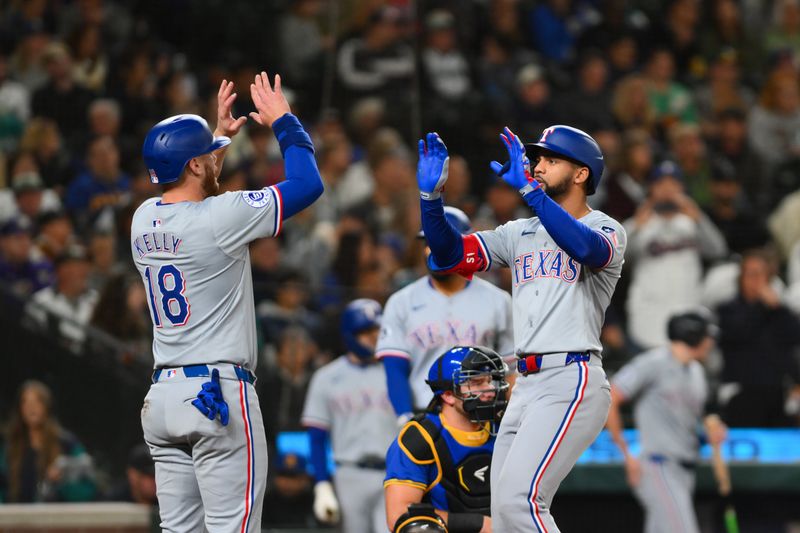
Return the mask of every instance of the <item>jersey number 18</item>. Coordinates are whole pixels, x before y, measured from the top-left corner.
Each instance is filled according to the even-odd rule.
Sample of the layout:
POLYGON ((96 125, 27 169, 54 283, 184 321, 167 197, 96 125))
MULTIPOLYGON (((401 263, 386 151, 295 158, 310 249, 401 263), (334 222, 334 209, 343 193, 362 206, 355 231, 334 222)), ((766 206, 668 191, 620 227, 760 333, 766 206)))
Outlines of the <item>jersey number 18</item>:
POLYGON ((191 314, 189 302, 184 295, 185 283, 182 272, 172 264, 165 264, 160 267, 155 275, 151 271, 151 267, 146 267, 144 274, 147 280, 147 287, 150 306, 154 325, 158 328, 162 327, 161 312, 172 326, 185 326, 191 314))

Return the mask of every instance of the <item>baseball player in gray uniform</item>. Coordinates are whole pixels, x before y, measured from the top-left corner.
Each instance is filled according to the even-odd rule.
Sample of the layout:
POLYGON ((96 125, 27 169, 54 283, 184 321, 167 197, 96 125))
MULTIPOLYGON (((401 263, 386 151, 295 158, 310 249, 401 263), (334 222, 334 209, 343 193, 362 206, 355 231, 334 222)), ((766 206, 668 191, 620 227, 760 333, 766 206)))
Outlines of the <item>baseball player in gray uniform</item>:
MULTIPOLYGON (((668 323, 669 346, 653 349, 640 354, 618 372, 612 380, 612 402, 607 425, 613 439, 623 453, 628 481, 645 510, 645 533, 699 533, 692 497, 700 440, 698 432, 708 393, 708 387, 702 362, 713 346, 716 328, 702 312, 688 312, 671 317, 668 323), (641 454, 639 459, 632 456, 623 437, 619 406, 628 401, 635 401, 634 416, 641 444, 641 454)), ((726 428, 717 415, 709 415, 705 421, 708 441, 715 445, 725 440, 726 428)))
POLYGON ((444 217, 441 192, 447 178, 448 151, 437 134, 431 133, 419 143, 420 157, 417 174, 421 197, 422 224, 431 250, 429 268, 469 276, 498 264, 513 269, 513 315, 518 377, 496 441, 491 467, 491 512, 494 530, 504 532, 559 532, 549 508, 558 486, 605 424, 610 402, 610 388, 601 364, 600 330, 606 310, 621 272, 626 241, 623 226, 608 216, 587 206, 587 195, 593 194, 604 170, 603 156, 596 142, 587 134, 572 127, 557 125, 544 130, 538 142, 527 147, 535 162, 531 163, 520 140, 507 127, 502 137, 511 159, 504 165, 493 161, 491 169, 519 191, 536 216, 509 222, 493 230, 465 236, 459 235, 444 217))
MULTIPOLYGON (((433 397, 433 393, 425 381, 429 368, 443 352, 456 345, 480 345, 490 347, 504 357, 513 353, 513 336, 511 322, 511 299, 509 294, 488 282, 478 278, 467 280, 458 275, 432 271, 429 276, 423 277, 392 295, 387 302, 376 352, 377 357, 383 361, 386 372, 390 398, 401 426, 416 412, 424 412, 433 397)), ((444 217, 463 235, 473 233, 469 219, 460 209, 447 206, 444 217)), ((424 233, 420 232, 419 237, 424 239, 424 233)))
POLYGON ((213 135, 204 119, 195 115, 175 115, 155 125, 144 140, 143 153, 153 183, 164 184, 162 197, 144 201, 132 219, 131 250, 146 289, 154 327, 153 354, 156 368, 141 412, 144 435, 155 462, 157 490, 163 531, 177 532, 241 532, 259 532, 267 469, 267 445, 258 401, 253 385, 257 354, 254 303, 248 244, 258 238, 277 235, 282 221, 312 203, 323 191, 310 138, 290 111, 276 75, 274 91, 263 71, 250 87, 257 111, 250 114, 257 123, 272 126, 285 159, 286 181, 265 190, 217 194, 219 174, 226 147, 247 119, 231 117, 231 107, 236 96, 232 83, 223 80, 218 95, 218 126, 213 135))
POLYGON ((397 433, 395 415, 388 398, 385 376, 381 366, 374 357, 381 317, 381 305, 374 300, 358 299, 348 304, 342 316, 341 331, 348 352, 315 372, 307 394, 301 422, 308 428, 311 444, 311 456, 316 478, 314 512, 318 519, 325 523, 336 523, 341 505, 342 530, 348 533, 378 533, 386 531, 383 480, 385 473, 385 452, 397 433), (329 434, 336 466, 334 483, 339 499, 334 494, 326 461, 325 447, 329 434))

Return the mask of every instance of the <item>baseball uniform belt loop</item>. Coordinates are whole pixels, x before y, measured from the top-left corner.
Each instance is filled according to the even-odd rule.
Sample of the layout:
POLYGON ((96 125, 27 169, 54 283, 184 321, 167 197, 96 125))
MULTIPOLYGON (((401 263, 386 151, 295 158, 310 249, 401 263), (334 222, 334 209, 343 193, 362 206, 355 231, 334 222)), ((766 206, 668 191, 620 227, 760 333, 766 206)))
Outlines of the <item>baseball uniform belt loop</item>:
POLYGON ((694 470, 697 465, 696 461, 674 459, 666 455, 660 454, 648 454, 648 459, 652 462, 659 464, 670 462, 673 462, 688 470, 694 470))
MULTIPOLYGON (((548 354, 520 354, 517 364, 517 369, 520 374, 524 376, 530 374, 537 373, 541 370, 543 358, 548 354)), ((575 362, 582 362, 589 361, 591 356, 591 352, 568 352, 565 357, 564 362, 564 367, 575 362)))
MULTIPOLYGON (((211 377, 211 371, 208 365, 187 365, 189 366, 178 367, 186 378, 201 377, 211 377)), ((256 380, 255 375, 251 372, 238 365, 231 365, 234 369, 235 375, 238 380, 254 384, 256 380)), ((152 383, 157 383, 162 376, 169 377, 169 372, 178 368, 160 368, 153 371, 152 378, 152 383)), ((225 377, 223 374, 221 377, 225 377)))

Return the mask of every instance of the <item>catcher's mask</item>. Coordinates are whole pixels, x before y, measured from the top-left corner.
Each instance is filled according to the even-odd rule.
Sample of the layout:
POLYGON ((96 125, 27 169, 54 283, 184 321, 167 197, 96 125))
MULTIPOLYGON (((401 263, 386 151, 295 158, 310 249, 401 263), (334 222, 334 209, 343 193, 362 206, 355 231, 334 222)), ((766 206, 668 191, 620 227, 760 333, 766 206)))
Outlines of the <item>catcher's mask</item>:
POLYGON ((452 391, 456 397, 462 400, 464 410, 470 420, 475 423, 491 422, 494 427, 501 419, 508 402, 507 395, 509 385, 505 378, 508 367, 499 355, 489 348, 481 346, 458 346, 451 349, 436 360, 430 369, 426 382, 431 388, 435 395, 429 410, 438 404, 437 399, 446 390, 452 391))

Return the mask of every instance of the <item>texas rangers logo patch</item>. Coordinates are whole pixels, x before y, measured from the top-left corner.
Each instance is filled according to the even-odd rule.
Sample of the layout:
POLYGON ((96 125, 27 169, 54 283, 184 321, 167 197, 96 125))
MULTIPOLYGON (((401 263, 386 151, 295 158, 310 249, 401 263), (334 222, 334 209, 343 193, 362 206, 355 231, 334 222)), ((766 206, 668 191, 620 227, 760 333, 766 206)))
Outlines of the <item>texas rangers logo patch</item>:
POLYGON ((255 208, 262 208, 269 203, 269 198, 266 192, 260 191, 243 191, 242 194, 244 201, 251 206, 255 208))

